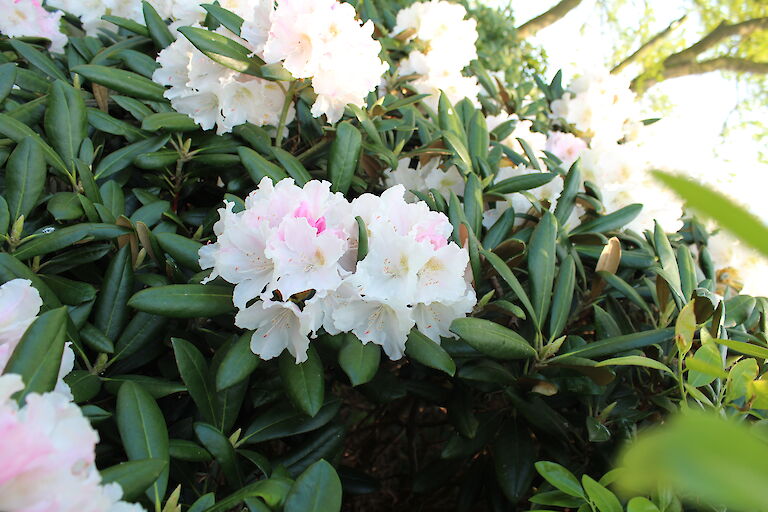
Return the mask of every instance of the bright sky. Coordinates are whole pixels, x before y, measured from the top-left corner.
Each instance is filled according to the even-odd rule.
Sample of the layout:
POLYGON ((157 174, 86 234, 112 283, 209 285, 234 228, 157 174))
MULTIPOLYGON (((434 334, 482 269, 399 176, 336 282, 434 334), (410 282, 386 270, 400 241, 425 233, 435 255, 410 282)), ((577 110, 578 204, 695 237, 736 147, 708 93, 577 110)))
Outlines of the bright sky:
MULTIPOLYGON (((716 73, 666 80, 653 88, 656 92, 665 93, 673 106, 672 112, 653 127, 658 136, 654 142, 668 168, 710 172, 749 173, 751 183, 758 179, 759 185, 743 192, 768 205, 764 196, 768 189, 768 165, 758 163, 757 157, 760 146, 745 130, 733 132, 724 141, 720 134, 724 123, 733 108, 738 94, 736 83, 716 73)), ((613 50, 611 36, 600 23, 601 18, 595 0, 586 0, 562 19, 535 35, 531 42, 544 48, 548 56, 550 79, 559 68, 564 72, 564 84, 583 69, 608 64, 613 50)), ((551 0, 511 0, 517 25, 545 11, 557 2, 551 0)), ((682 15, 678 3, 667 0, 649 0, 657 14, 659 31, 682 15)), ((483 0, 490 4, 506 0, 483 0)), ((741 194, 743 186, 736 193, 741 194)))

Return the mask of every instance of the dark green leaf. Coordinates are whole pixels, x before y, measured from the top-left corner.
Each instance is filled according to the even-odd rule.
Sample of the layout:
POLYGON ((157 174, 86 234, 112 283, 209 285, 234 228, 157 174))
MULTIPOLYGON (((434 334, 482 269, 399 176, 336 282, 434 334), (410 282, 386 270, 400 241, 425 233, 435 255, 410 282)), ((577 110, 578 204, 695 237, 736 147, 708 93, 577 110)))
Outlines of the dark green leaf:
POLYGON ((297 364, 293 355, 286 351, 279 357, 279 368, 282 381, 287 394, 293 403, 302 411, 311 417, 316 416, 323 404, 324 392, 324 375, 322 363, 315 349, 311 345, 307 352, 307 359, 303 362, 297 364))
POLYGON ((452 322, 450 330, 480 352, 499 359, 524 359, 536 356, 536 351, 524 338, 515 332, 492 321, 476 318, 457 318, 452 322))
POLYGON ((152 396, 138 384, 131 382, 125 382, 120 388, 117 399, 116 410, 116 421, 126 454, 130 460, 157 459, 166 464, 165 468, 146 494, 155 504, 160 504, 165 495, 168 479, 169 449, 168 430, 162 413, 152 396))
POLYGON ((556 257, 555 250, 558 229, 556 217, 550 212, 546 211, 534 230, 528 245, 528 257, 527 255, 530 284, 531 299, 537 318, 543 322, 547 315, 552 295, 556 257))
POLYGON ((83 140, 86 136, 87 122, 85 103, 81 92, 63 81, 57 80, 52 86, 49 93, 44 123, 46 135, 52 146, 70 169, 76 168, 74 162, 77 157, 83 140))
POLYGON ((542 186, 552 181, 558 175, 554 173, 536 172, 521 175, 506 179, 494 184, 488 191, 489 194, 504 195, 534 189, 542 186))
POLYGON ((105 66, 88 64, 86 65, 75 66, 72 71, 81 75, 91 81, 98 84, 131 97, 161 102, 165 101, 163 95, 165 88, 149 79, 135 73, 128 71, 105 66))
POLYGON ((119 484, 123 492, 122 499, 132 501, 138 499, 160 476, 167 466, 167 461, 156 459, 144 459, 124 462, 100 471, 102 484, 105 484, 114 482, 119 484))
POLYGON ((298 186, 302 187, 312 178, 299 160, 288 152, 278 147, 272 148, 272 152, 291 178, 293 178, 295 182, 298 186))
POLYGON ((618 210, 609 214, 598 217, 590 221, 584 223, 571 230, 570 234, 588 233, 589 232, 602 233, 617 230, 634 220, 640 213, 642 209, 642 204, 632 204, 618 210))
POLYGON ((52 391, 55 387, 61 363, 66 331, 67 313, 65 308, 61 307, 46 312, 35 319, 26 331, 12 353, 4 369, 4 373, 13 373, 21 376, 25 386, 24 390, 16 397, 20 404, 29 393, 42 393, 52 391))
POLYGON ((329 463, 322 459, 313 464, 300 475, 289 492, 283 510, 287 512, 340 512, 342 494, 341 483, 335 470, 329 463))
POLYGON ((259 69, 264 63, 247 48, 227 37, 205 29, 196 27, 181 27, 177 30, 183 35, 197 48, 204 54, 214 61, 226 67, 242 73, 259 76, 259 69))
POLYGON ((331 145, 328 166, 329 178, 332 184, 332 190, 344 193, 348 191, 351 182, 357 168, 362 146, 362 137, 358 129, 350 122, 344 122, 337 125, 336 136, 331 145))
POLYGON ((233 33, 239 36, 241 32, 241 27, 244 20, 239 16, 217 4, 200 4, 214 19, 233 33))
POLYGON ((209 317, 228 313, 234 310, 231 288, 222 286, 190 284, 188 285, 173 285, 152 287, 141 291, 132 296, 128 302, 128 306, 138 310, 158 315, 179 318, 186 318, 209 317))
POLYGON ((574 293, 576 277, 575 264, 573 256, 569 254, 563 261, 560 266, 555 287, 549 324, 549 333, 552 339, 558 337, 566 326, 571 310, 574 297, 574 293))
POLYGON ((238 154, 244 167, 256 185, 266 176, 276 183, 281 180, 289 176, 283 169, 269 161, 255 151, 249 148, 242 146, 238 148, 238 154))
POLYGON ((212 455, 222 468, 225 477, 230 486, 238 488, 242 487, 242 480, 236 458, 234 447, 226 437, 213 426, 203 423, 195 423, 194 430, 197 437, 206 449, 212 455))
POLYGON ((357 386, 369 382, 375 375, 379 366, 381 351, 378 346, 372 343, 364 344, 353 334, 348 333, 344 335, 344 344, 339 352, 339 364, 349 378, 352 386, 357 386))
POLYGON ((105 336, 113 341, 117 340, 127 321, 130 313, 126 306, 133 289, 133 272, 131 258, 130 245, 125 245, 118 252, 112 260, 105 274, 101 290, 95 306, 94 319, 94 324, 105 336))
POLYGON ((29 44, 17 39, 11 39, 9 42, 12 47, 18 54, 29 62, 33 66, 41 71, 48 76, 54 79, 67 80, 67 77, 64 73, 49 56, 39 51, 29 44))
POLYGON ((569 352, 552 358, 550 361, 554 361, 571 357, 586 358, 590 358, 619 353, 640 348, 670 340, 674 334, 674 329, 670 328, 666 328, 634 333, 605 339, 585 345, 569 352))
POLYGON ((143 16, 150 36, 154 43, 157 50, 162 50, 171 44, 175 39, 168 28, 165 22, 159 15, 155 9, 146 1, 142 1, 143 16))
POLYGON ((46 162, 42 151, 32 138, 25 138, 12 152, 5 166, 5 196, 7 200, 10 220, 14 221, 23 215, 27 217, 39 199, 44 187, 46 175, 46 162))
POLYGON ((215 425, 221 424, 218 412, 216 391, 205 358, 197 348, 187 341, 179 338, 172 338, 172 345, 178 369, 190 395, 195 403, 202 418, 208 423, 215 425))
POLYGON ((413 359, 426 366, 442 371, 451 376, 455 375, 456 366, 450 355, 438 344, 414 328, 410 332, 407 339, 405 353, 408 357, 413 359))

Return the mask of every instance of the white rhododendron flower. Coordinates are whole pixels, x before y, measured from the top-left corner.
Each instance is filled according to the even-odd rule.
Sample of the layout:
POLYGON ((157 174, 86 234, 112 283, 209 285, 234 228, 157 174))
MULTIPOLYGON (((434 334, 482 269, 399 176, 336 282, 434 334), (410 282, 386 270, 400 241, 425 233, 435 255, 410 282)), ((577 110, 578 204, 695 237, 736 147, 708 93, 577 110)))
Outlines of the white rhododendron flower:
MULTIPOLYGON (((27 329, 36 318, 43 303, 39 293, 32 285, 31 281, 23 279, 14 279, 0 286, 0 374, 6 366, 13 352, 27 329)), ((55 389, 65 395, 69 395, 70 391, 68 385, 63 382, 63 378, 74 368, 74 353, 70 347, 66 346, 63 353, 57 383, 55 389)))
POLYGON ((8 512, 48 511, 55 512, 139 512, 144 510, 141 506, 121 502, 122 490, 116 482, 101 486, 101 478, 94 464, 95 446, 100 438, 80 410, 67 396, 57 392, 41 394, 32 393, 26 396, 24 405, 18 405, 12 395, 23 389, 22 377, 12 374, 0 375, 0 510, 8 512))
POLYGON ((264 26, 263 19, 254 18, 254 22, 244 24, 242 35, 255 46, 263 44, 264 60, 268 63, 282 62, 285 69, 298 79, 310 79, 317 97, 312 107, 312 114, 316 117, 326 114, 329 123, 334 123, 340 119, 347 104, 364 106, 367 94, 375 89, 388 66, 380 60, 381 44, 372 37, 374 27, 371 21, 361 25, 356 18, 356 12, 353 6, 333 0, 280 0, 271 15, 266 41, 261 36, 262 32, 253 26, 257 25, 264 26))
MULTIPOLYGON (((285 92, 278 83, 234 71, 211 60, 198 50, 185 37, 181 37, 160 52, 156 60, 160 66, 153 74, 153 81, 169 87, 163 95, 170 100, 175 110, 188 115, 205 130, 216 126, 218 134, 230 132, 235 126, 248 122, 258 126, 278 126, 285 99, 285 92)), ((292 121, 296 111, 290 107, 286 122, 292 121)), ((217 32, 230 37, 236 37, 221 27, 217 32)))
POLYGON ((487 129, 491 131, 503 123, 510 121, 515 121, 514 130, 504 139, 501 142, 518 153, 523 154, 524 150, 517 139, 523 139, 536 154, 544 149, 547 141, 547 136, 543 133, 531 131, 533 125, 532 121, 520 118, 514 114, 507 114, 503 112, 498 115, 486 117, 487 129))
POLYGON ((0 0, 0 33, 9 37, 40 37, 49 39, 51 43, 50 51, 57 53, 63 53, 67 38, 60 30, 60 21, 63 14, 60 10, 51 12, 44 9, 40 0, 0 0))
POLYGON ((586 142, 582 139, 570 133, 558 132, 551 132, 547 138, 544 150, 553 154, 562 161, 562 167, 568 170, 587 148, 586 142))
POLYGON ((727 232, 721 230, 710 237, 707 246, 716 271, 717 292, 724 296, 728 288, 733 293, 740 293, 753 296, 768 297, 768 260, 756 251, 731 235, 727 232))
MULTIPOLYGON (((143 24, 144 20, 141 1, 136 0, 48 0, 47 5, 60 9, 79 18, 87 35, 95 37, 103 30, 116 31, 116 26, 100 18, 105 15, 111 15, 126 18, 143 24)), ((157 2, 149 2, 156 6, 157 2)))
POLYGON ((561 120, 574 127, 576 131, 585 137, 609 143, 614 143, 624 138, 627 132, 633 133, 637 130, 638 105, 626 79, 609 73, 607 70, 597 70, 585 74, 575 79, 561 98, 551 103, 552 118, 561 120))
POLYGON ((466 182, 455 164, 444 171, 440 166, 441 162, 439 158, 433 158, 423 165, 419 162, 416 168, 411 168, 411 158, 403 158, 398 161, 397 169, 388 169, 384 171, 384 180, 387 187, 402 185, 406 188, 405 199, 409 202, 415 202, 418 198, 410 191, 427 192, 431 189, 435 189, 448 199, 451 192, 462 198, 466 182))
POLYGON ((476 78, 462 76, 462 70, 478 57, 475 46, 478 36, 475 19, 465 19, 466 11, 460 4, 439 0, 432 0, 427 2, 417 2, 398 12, 392 35, 402 34, 407 35, 406 41, 413 41, 415 48, 406 58, 401 61, 398 69, 401 76, 420 75, 410 83, 418 93, 432 95, 424 100, 429 107, 436 110, 438 104, 439 92, 443 91, 453 104, 467 97, 478 107, 477 97, 481 90, 476 78))
POLYGON ((409 203, 404 199, 405 189, 400 185, 388 189, 380 196, 365 194, 350 203, 342 194, 330 192, 330 183, 312 180, 300 188, 289 178, 275 184, 265 177, 246 200, 244 211, 234 212, 234 203, 227 203, 219 211, 220 219, 214 226, 216 242, 200 248, 200 266, 213 271, 204 283, 219 277, 235 285, 233 301, 239 310, 234 321, 240 327, 254 330, 251 340, 251 350, 265 360, 274 357, 286 349, 300 362, 304 361, 310 341, 321 329, 330 334, 352 332, 362 341, 381 345, 389 357, 396 360, 402 356, 410 329, 419 322, 424 333, 436 342, 453 334, 447 330, 453 320, 470 312, 475 303, 474 291, 465 278, 468 261, 468 251, 449 241, 453 229, 445 214, 430 211, 425 202, 409 203), (368 253, 358 262, 358 215, 367 228, 368 253))

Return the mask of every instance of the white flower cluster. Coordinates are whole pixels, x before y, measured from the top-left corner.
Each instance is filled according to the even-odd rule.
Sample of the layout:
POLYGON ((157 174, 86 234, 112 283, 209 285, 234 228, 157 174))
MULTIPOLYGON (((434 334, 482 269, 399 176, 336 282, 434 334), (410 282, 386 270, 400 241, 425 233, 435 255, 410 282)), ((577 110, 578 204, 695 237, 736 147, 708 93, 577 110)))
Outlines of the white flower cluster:
POLYGON ((596 70, 585 74, 573 80, 565 94, 559 99, 551 102, 552 118, 562 120, 573 128, 582 136, 595 141, 614 143, 635 131, 638 112, 638 105, 627 81, 621 77, 611 74, 606 70, 596 70))
POLYGON ((406 40, 415 42, 416 47, 399 65, 400 76, 419 75, 412 83, 417 92, 432 95, 424 100, 431 108, 436 109, 440 90, 444 92, 453 104, 466 97, 479 107, 477 97, 481 90, 476 78, 463 76, 462 71, 477 55, 475 45, 478 36, 475 19, 465 20, 466 11, 462 5, 442 0, 433 0, 425 2, 417 2, 398 12, 393 34, 408 34, 406 40))
MULTIPOLYGON (((6 366, 14 350, 20 341, 24 333, 35 319, 43 303, 38 291, 31 285, 31 281, 23 279, 14 279, 0 286, 0 374, 6 366)), ((70 389, 63 379, 74 367, 74 353, 68 345, 64 350, 56 386, 56 390, 64 395, 70 395, 70 389)))
MULTIPOLYGON (((284 68, 296 79, 312 79, 312 86, 317 96, 311 110, 315 118, 325 114, 331 124, 340 119, 347 104, 364 105, 366 95, 376 87, 387 68, 378 56, 382 46, 372 38, 373 24, 369 22, 361 26, 353 7, 333 0, 281 0, 275 9, 271 1, 261 0, 243 4, 232 1, 230 7, 245 17, 240 38, 220 27, 217 32, 237 41, 268 63, 282 62, 284 68)), ((260 126, 278 126, 288 84, 265 80, 231 70, 208 59, 181 36, 157 56, 160 67, 153 75, 153 80, 170 88, 165 94, 176 110, 190 116, 205 129, 217 126, 218 133, 230 132, 234 126, 248 122, 260 126)), ((176 0, 164 12, 171 18, 194 22, 199 10, 189 10, 190 4, 176 0)), ((287 125, 295 118, 295 109, 290 106, 285 121, 287 125)))
MULTIPOLYGON (((329 123, 334 123, 340 119, 347 104, 364 105, 367 94, 375 89, 387 67, 380 59, 381 44, 372 38, 374 27, 371 20, 362 25, 356 18, 356 11, 352 5, 334 0, 280 0, 271 16, 264 48, 264 60, 268 63, 282 62, 285 69, 298 79, 311 78, 313 88, 317 96, 311 112, 316 117, 326 114, 329 123)), ((261 31, 253 29, 253 24, 245 24, 242 37, 249 38, 261 31)))
POLYGON ((106 14, 126 18, 140 23, 144 23, 141 1, 137 0, 47 0, 47 5, 62 10, 79 18, 87 35, 96 37, 102 29, 114 30, 115 26, 101 18, 106 14))
MULTIPOLYGON (((170 100, 174 110, 188 115, 205 130, 216 126, 218 134, 230 132, 234 126, 249 122, 258 126, 277 126, 285 100, 284 88, 278 83, 241 73, 214 62, 197 49, 185 37, 180 37, 158 54, 157 61, 160 65, 151 78, 156 82, 170 87, 163 95, 170 100)), ((223 27, 216 32, 231 38, 237 38, 223 27)), ((290 122, 295 116, 295 111, 291 106, 286 122, 290 122)), ((247 47, 247 42, 241 39, 240 43, 247 47)))
POLYGON ((290 178, 274 184, 266 177, 245 201, 245 210, 235 213, 231 202, 219 209, 220 219, 213 228, 218 240, 200 249, 200 267, 214 269, 204 283, 219 277, 235 285, 233 302, 239 310, 234 321, 237 326, 255 330, 251 340, 251 350, 265 360, 273 358, 286 349, 300 362, 305 361, 310 336, 314 338, 322 327, 330 335, 351 331, 364 343, 372 342, 381 346, 390 358, 399 359, 403 354, 408 333, 414 326, 438 344, 441 337, 452 337, 449 327, 453 320, 470 312, 476 301, 474 290, 467 280, 468 252, 448 239, 453 229, 445 215, 430 211, 424 202, 406 203, 402 186, 391 187, 380 196, 365 194, 348 203, 341 193, 330 193, 330 183, 313 180, 300 189, 290 178), (365 222, 368 238, 368 254, 358 262, 358 216, 365 222))
POLYGON ((42 7, 40 0, 0 0, 0 33, 9 37, 19 37, 23 36, 34 37, 42 37, 51 40, 50 51, 58 53, 62 52, 67 41, 66 37, 60 30, 60 20, 63 14, 59 11, 50 12, 42 7))
POLYGON ((388 169, 384 171, 384 182, 387 187, 402 185, 406 188, 405 199, 409 202, 414 202, 418 199, 410 190, 427 193, 430 189, 436 189, 444 198, 449 198, 452 191, 459 197, 463 196, 465 181, 458 168, 454 165, 445 170, 440 167, 441 162, 440 158, 433 158, 422 165, 421 160, 415 169, 411 167, 411 158, 401 158, 396 169, 388 169))
POLYGON ((0 375, 0 510, 7 512, 140 512, 144 510, 141 506, 120 501, 122 490, 117 482, 101 486, 101 478, 94 463, 98 435, 79 409, 66 395, 56 392, 42 394, 30 393, 21 408, 11 396, 24 388, 21 377, 14 374, 0 375))

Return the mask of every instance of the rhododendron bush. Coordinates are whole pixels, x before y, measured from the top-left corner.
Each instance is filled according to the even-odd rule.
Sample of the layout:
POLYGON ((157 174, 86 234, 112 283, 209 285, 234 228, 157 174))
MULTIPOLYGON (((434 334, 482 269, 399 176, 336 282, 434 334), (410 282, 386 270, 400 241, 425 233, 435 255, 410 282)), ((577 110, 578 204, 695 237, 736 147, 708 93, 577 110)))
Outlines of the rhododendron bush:
MULTIPOLYGON (((463 4, 446 1, 231 0, 208 4, 177 0, 68 1, 0 0, 0 458, 0 511, 173 511, 496 510, 681 510, 692 497, 682 490, 639 488, 619 497, 611 489, 618 448, 672 410, 700 407, 740 418, 763 419, 768 403, 762 364, 768 353, 765 260, 709 221, 701 221, 654 178, 653 169, 667 167, 653 147, 654 119, 646 119, 627 83, 598 69, 574 77, 506 83, 510 74, 477 54, 486 32, 463 4)), ((732 177, 709 177, 704 181, 725 190, 732 177)))

